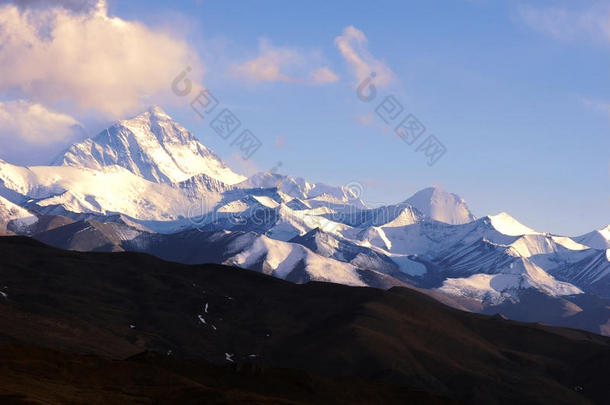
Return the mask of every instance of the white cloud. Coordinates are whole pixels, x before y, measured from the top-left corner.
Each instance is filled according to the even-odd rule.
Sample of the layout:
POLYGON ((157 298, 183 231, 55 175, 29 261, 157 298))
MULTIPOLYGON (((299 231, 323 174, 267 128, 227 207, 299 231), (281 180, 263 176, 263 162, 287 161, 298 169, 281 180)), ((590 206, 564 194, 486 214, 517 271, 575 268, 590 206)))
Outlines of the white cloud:
POLYGON ((584 105, 592 110, 607 114, 609 118, 610 116, 610 103, 601 101, 599 100, 594 100, 586 98, 581 98, 581 101, 584 105))
POLYGON ((343 30, 342 35, 335 39, 335 44, 350 67, 354 75, 359 82, 368 77, 371 73, 375 72, 375 84, 379 86, 385 86, 392 82, 395 76, 391 69, 381 60, 374 58, 368 49, 368 40, 363 32, 352 26, 348 26, 343 30))
POLYGON ((324 84, 336 82, 339 80, 339 77, 329 68, 326 66, 317 69, 311 72, 312 81, 316 84, 324 84))
MULTIPOLYGON (((155 31, 139 23, 108 16, 104 1, 73 1, 59 1, 64 6, 48 7, 18 7, 11 4, 0 7, 0 93, 17 94, 43 105, 71 104, 80 112, 96 112, 108 118, 118 118, 138 111, 145 105, 159 102, 171 95, 170 88, 173 78, 188 65, 192 67, 191 79, 199 81, 203 73, 203 66, 197 55, 186 42, 166 32, 155 31)), ((34 5, 48 2, 31 0, 27 2, 34 5)))
POLYGON ((583 38, 596 42, 604 42, 610 45, 610 6, 607 4, 597 3, 585 9, 580 9, 560 7, 542 7, 524 6, 520 8, 520 16, 530 27, 560 40, 573 40, 583 38))
POLYGON ((39 104, 32 103, 22 100, 17 100, 4 103, 0 102, 0 139, 4 141, 9 141, 22 140, 28 143, 42 145, 55 143, 71 139, 81 131, 81 124, 75 119, 68 115, 50 110, 39 104))
POLYGON ((234 77, 243 80, 253 82, 288 82, 304 84, 326 84, 335 82, 339 80, 338 76, 328 67, 312 68, 313 65, 317 64, 320 57, 316 52, 304 52, 295 48, 287 47, 275 47, 268 39, 261 39, 259 42, 258 56, 257 56, 242 63, 233 65, 230 70, 234 77), (305 78, 307 71, 310 71, 309 78, 305 78))
POLYGON ((258 82, 262 81, 277 82, 287 82, 296 80, 281 70, 302 62, 302 58, 296 50, 284 47, 275 47, 267 40, 261 39, 259 43, 259 56, 232 67, 232 71, 236 77, 250 81, 258 82))

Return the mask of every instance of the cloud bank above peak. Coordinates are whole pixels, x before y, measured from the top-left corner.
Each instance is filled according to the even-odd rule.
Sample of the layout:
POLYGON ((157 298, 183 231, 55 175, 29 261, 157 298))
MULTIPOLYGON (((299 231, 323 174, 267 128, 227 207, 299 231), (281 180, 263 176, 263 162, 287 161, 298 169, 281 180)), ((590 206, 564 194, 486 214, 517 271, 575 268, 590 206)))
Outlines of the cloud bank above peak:
POLYGON ((93 112, 112 119, 136 112, 145 105, 153 103, 170 94, 170 85, 173 78, 188 65, 192 68, 191 76, 196 80, 201 80, 204 71, 203 63, 187 41, 167 32, 152 29, 141 23, 108 16, 105 1, 54 1, 30 0, 17 5, 5 2, 0 3, 0 67, 0 94, 15 93, 32 102, 52 106, 62 103, 72 104, 76 112, 93 112))

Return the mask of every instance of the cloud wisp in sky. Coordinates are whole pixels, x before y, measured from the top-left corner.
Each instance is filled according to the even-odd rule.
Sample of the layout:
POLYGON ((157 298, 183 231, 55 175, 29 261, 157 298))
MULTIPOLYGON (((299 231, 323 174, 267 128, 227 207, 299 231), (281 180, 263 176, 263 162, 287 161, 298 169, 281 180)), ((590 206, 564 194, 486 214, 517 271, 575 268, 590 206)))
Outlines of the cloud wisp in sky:
POLYGON ((520 8, 520 16, 530 27, 560 40, 569 40, 586 39, 590 41, 604 43, 610 46, 610 4, 600 2, 592 5, 586 8, 546 7, 524 6, 520 8))
POLYGON ((275 46, 268 40, 263 38, 259 42, 258 56, 236 64, 230 67, 230 72, 234 78, 249 82, 285 82, 320 85, 337 82, 340 78, 328 66, 316 67, 320 56, 315 52, 306 52, 290 47, 281 47, 275 46))
POLYGON ((324 84, 338 82, 339 78, 336 73, 332 71, 329 67, 325 66, 314 70, 311 74, 312 82, 315 84, 324 84))
POLYGON ((582 101, 583 105, 590 109, 594 111, 600 112, 604 114, 609 118, 610 118, 610 103, 608 102, 586 98, 581 98, 581 103, 582 101))
POLYGON ((235 77, 248 81, 259 82, 265 81, 274 82, 289 82, 296 80, 284 72, 286 68, 303 63, 303 58, 296 50, 285 47, 275 47, 266 39, 259 40, 259 55, 242 63, 232 66, 231 71, 235 77))
POLYGON ((379 86, 386 86, 394 80, 395 76, 392 70, 381 60, 375 58, 368 50, 368 39, 362 31, 353 26, 349 26, 343 29, 342 34, 335 39, 335 44, 350 68, 357 81, 360 82, 369 76, 373 71, 376 75, 375 80, 375 84, 379 86))

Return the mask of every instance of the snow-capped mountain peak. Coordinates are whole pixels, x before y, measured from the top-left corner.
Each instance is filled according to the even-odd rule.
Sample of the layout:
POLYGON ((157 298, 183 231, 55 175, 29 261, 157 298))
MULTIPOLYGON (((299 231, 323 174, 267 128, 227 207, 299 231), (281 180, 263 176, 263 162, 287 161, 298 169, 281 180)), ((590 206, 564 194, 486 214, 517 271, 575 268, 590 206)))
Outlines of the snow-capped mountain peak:
POLYGON ((66 152, 55 161, 53 165, 64 165, 100 169, 107 166, 118 165, 145 179, 158 183, 177 183, 201 173, 227 184, 234 184, 242 181, 246 178, 234 172, 219 159, 212 151, 207 148, 190 132, 183 127, 159 107, 154 106, 131 119, 123 120, 100 132, 97 136, 72 145, 66 152))
POLYGON ((442 222, 452 224, 462 224, 470 222, 476 219, 470 211, 462 198, 455 194, 444 191, 437 187, 430 187, 419 191, 404 202, 413 206, 427 217, 442 222))
POLYGON ((540 233, 522 224, 514 218, 504 211, 500 213, 495 215, 488 216, 492 226, 499 232, 505 235, 513 236, 517 236, 529 234, 538 234, 540 233))
POLYGON ((147 113, 151 115, 152 116, 163 119, 171 119, 171 117, 160 107, 156 105, 152 105, 154 106, 151 106, 146 110, 144 114, 147 113))
POLYGON ((573 238, 577 242, 595 249, 610 249, 610 224, 603 229, 595 230, 589 233, 573 238))

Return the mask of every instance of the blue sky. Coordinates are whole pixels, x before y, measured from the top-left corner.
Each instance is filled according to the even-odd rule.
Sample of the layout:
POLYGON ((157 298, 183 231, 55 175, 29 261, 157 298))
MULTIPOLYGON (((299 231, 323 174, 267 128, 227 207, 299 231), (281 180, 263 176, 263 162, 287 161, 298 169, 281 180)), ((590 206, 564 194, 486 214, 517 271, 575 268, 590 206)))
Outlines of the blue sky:
MULTIPOLYGON (((217 136, 189 107, 190 98, 170 94, 154 100, 239 171, 249 172, 269 170, 281 162, 280 172, 337 185, 358 181, 364 186, 364 200, 375 203, 392 203, 406 199, 415 191, 434 184, 463 197, 477 216, 505 211, 534 229, 563 234, 581 234, 610 223, 610 162, 610 6, 605 2, 571 1, 380 1, 376 2, 334 1, 287 2, 283 1, 110 1, 108 14, 181 39, 194 51, 193 61, 187 56, 173 66, 176 76, 185 65, 201 66, 203 72, 195 77, 243 122, 264 144, 248 161, 242 161, 233 145, 217 136), (393 128, 375 115, 375 107, 388 95, 394 95, 408 113, 414 114, 426 127, 425 135, 434 134, 448 150, 431 168, 425 156, 393 134, 393 128), (367 67, 378 71, 378 97, 367 104, 356 97, 356 86, 367 67), (359 68, 337 46, 340 35, 365 64, 359 68), (321 73, 316 81, 312 72, 321 73)), ((52 100, 47 106, 76 118, 91 136, 111 120, 103 106, 74 109, 69 102, 52 100)), ((25 163, 26 157, 18 151, 0 157, 25 163)), ((9 101, 16 93, 3 91, 0 100, 9 101)), ((155 66, 147 66, 141 73, 146 77, 155 66)), ((170 79, 156 86, 170 88, 170 79)), ((47 156, 41 152, 36 158, 43 161, 47 156)))

